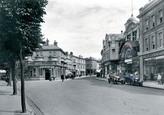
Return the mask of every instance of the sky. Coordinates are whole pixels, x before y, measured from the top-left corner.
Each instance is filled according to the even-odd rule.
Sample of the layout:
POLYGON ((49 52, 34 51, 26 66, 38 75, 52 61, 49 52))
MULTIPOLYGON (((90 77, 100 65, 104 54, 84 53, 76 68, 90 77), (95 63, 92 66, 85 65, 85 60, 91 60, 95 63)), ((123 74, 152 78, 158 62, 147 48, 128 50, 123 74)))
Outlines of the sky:
POLYGON ((70 52, 68 53, 73 52, 73 55, 77 56, 81 55, 85 58, 89 57, 93 57, 97 59, 101 59, 101 51, 103 47, 103 44, 102 44, 106 34, 117 34, 121 33, 121 30, 125 32, 125 27, 124 25, 129 18, 130 18, 133 12, 133 16, 137 18, 139 14, 139 9, 149 2, 149 0, 48 0, 49 2, 47 6, 46 7, 46 15, 43 16, 45 23, 42 23, 42 27, 41 27, 44 38, 49 40, 49 44, 53 44, 55 39, 58 43, 58 47, 59 47, 65 51, 70 52))

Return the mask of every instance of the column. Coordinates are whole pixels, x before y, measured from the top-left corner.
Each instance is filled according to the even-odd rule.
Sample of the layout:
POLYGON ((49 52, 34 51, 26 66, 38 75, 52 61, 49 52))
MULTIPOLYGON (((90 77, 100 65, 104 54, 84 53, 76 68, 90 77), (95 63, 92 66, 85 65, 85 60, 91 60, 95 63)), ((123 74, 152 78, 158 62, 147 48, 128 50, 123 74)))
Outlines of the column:
POLYGON ((140 81, 143 81, 144 73, 144 67, 143 56, 140 56, 140 81))

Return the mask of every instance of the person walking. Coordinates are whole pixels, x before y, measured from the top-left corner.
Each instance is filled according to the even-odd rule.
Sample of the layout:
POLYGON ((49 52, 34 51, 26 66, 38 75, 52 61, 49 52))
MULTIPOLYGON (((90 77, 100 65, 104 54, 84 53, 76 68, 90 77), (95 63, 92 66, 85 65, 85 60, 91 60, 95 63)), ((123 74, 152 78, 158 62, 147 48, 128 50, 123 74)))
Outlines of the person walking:
POLYGON ((158 85, 161 85, 162 84, 161 81, 162 76, 161 76, 159 72, 157 77, 158 85))
POLYGON ((64 75, 62 73, 61 77, 62 83, 64 80, 64 75))

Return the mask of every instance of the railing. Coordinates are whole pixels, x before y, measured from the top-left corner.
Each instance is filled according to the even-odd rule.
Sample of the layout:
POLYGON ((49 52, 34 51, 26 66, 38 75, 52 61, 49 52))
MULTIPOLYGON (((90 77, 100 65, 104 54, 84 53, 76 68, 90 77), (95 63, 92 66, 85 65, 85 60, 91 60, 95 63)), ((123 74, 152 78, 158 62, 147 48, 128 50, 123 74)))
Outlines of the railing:
POLYGON ((29 65, 58 65, 58 63, 56 62, 46 61, 48 62, 42 61, 44 62, 30 62, 26 64, 29 65))

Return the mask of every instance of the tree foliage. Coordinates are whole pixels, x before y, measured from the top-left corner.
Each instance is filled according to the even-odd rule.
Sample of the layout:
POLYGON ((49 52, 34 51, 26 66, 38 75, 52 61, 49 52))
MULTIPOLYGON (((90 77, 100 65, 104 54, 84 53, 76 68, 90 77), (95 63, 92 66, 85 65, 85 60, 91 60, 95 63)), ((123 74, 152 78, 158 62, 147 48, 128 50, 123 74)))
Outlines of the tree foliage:
MULTIPOLYGON (((41 32, 41 24, 39 23, 43 23, 43 15, 46 14, 45 9, 46 6, 48 2, 47 0, 0 0, 0 54, 1 59, 0 61, 4 62, 8 62, 11 63, 13 70, 12 72, 14 71, 15 67, 15 61, 19 59, 21 64, 21 98, 23 107, 22 108, 22 112, 26 112, 25 102, 24 87, 24 70, 23 61, 22 61, 26 55, 31 54, 35 49, 36 48, 41 46, 39 44, 43 42, 43 36, 41 32)), ((12 73, 13 79, 13 85, 15 85, 15 73, 12 73)))

